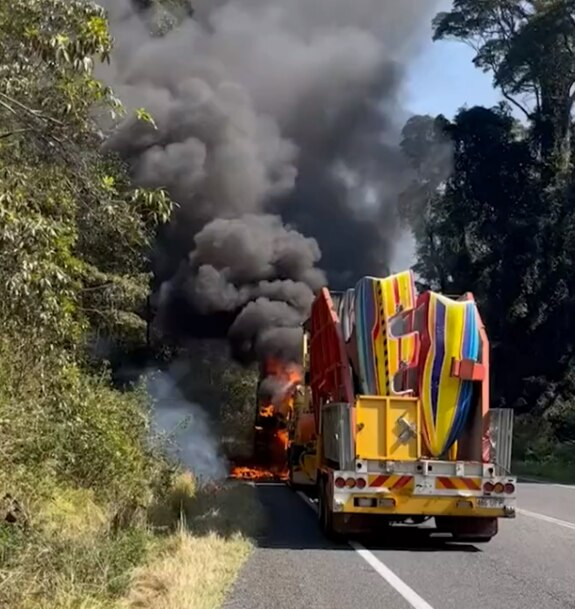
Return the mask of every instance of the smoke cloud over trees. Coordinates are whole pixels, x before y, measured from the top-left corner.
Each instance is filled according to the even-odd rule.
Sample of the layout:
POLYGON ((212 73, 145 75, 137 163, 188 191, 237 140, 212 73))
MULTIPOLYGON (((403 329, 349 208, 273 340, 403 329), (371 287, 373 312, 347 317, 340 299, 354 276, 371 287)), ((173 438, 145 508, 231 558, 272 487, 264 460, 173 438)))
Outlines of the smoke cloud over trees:
POLYGON ((130 1, 105 0, 116 42, 112 63, 102 76, 132 110, 143 106, 152 115, 156 127, 130 117, 107 138, 106 147, 118 151, 129 163, 135 182, 148 187, 165 187, 179 206, 170 225, 159 237, 154 263, 163 329, 179 335, 209 334, 208 327, 226 328, 237 356, 285 354, 298 344, 297 328, 308 312, 314 291, 327 283, 336 288, 349 287, 360 275, 386 273, 399 235, 396 199, 406 184, 408 169, 398 145, 403 114, 399 98, 405 67, 427 32, 435 6, 431 1, 423 11, 419 0, 360 0, 352 4, 341 0, 298 0, 294 2, 243 0, 220 2, 195 1, 192 19, 186 10, 171 16, 161 34, 149 24, 161 21, 150 11, 136 11, 130 1))

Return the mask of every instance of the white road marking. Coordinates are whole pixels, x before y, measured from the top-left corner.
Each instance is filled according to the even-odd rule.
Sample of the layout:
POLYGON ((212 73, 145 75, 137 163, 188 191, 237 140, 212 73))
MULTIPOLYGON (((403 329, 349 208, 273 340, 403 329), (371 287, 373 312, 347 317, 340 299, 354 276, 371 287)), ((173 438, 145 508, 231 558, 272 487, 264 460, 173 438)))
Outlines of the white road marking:
POLYGON ((433 607, 428 603, 394 573, 370 551, 357 542, 349 541, 349 545, 393 588, 415 609, 433 609, 433 607))
POLYGON ((550 523, 570 529, 575 530, 575 523, 573 523, 548 516, 534 512, 529 511, 521 508, 517 508, 517 513, 536 519, 550 523))
MULTIPOLYGON (((421 597, 392 571, 370 551, 360 544, 353 541, 346 542, 357 552, 359 556, 369 564, 374 570, 379 575, 393 588, 415 609, 432 609, 434 608, 421 597)), ((315 503, 301 491, 296 492, 307 506, 317 513, 317 507, 315 503)))

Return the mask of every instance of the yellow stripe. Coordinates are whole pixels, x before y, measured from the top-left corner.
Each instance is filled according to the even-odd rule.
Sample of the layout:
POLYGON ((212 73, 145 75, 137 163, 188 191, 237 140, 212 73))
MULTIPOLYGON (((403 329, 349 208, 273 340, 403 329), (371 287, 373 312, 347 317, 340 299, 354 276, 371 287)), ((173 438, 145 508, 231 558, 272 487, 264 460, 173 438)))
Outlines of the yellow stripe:
POLYGON ((396 315, 395 291, 393 286, 394 278, 398 280, 400 304, 404 310, 410 310, 415 307, 414 294, 412 287, 412 275, 409 271, 383 279, 372 279, 371 284, 374 302, 377 308, 375 326, 381 328, 382 335, 380 340, 375 341, 374 348, 374 360, 373 364, 376 369, 376 390, 379 395, 391 395, 392 391, 392 384, 396 374, 400 369, 400 351, 404 352, 404 360, 411 360, 415 353, 416 341, 414 335, 403 339, 390 338, 389 320, 396 315), (402 349, 400 350, 400 340, 402 340, 402 349))
POLYGON ((434 424, 431 395, 433 363, 436 356, 436 346, 432 343, 423 373, 423 390, 422 399, 425 423, 430 436, 428 444, 433 454, 439 456, 451 431, 455 418, 462 385, 461 380, 451 376, 452 358, 461 359, 463 346, 466 303, 453 301, 440 295, 432 293, 430 299, 430 313, 428 319, 428 329, 431 336, 435 334, 435 325, 438 301, 445 305, 445 312, 444 357, 440 373, 438 396, 437 413, 434 424))
MULTIPOLYGON (((433 342, 430 347, 423 372, 422 387, 422 404, 429 406, 422 408, 424 417, 427 436, 427 443, 433 451, 434 441, 436 436, 435 427, 432 416, 431 397, 431 383, 433 360, 436 353, 433 342)), ((429 313, 427 321, 429 334, 432 335, 434 330, 432 321, 434 318, 436 305, 435 300, 431 298, 429 305, 429 313)))
POLYGON ((374 352, 377 362, 376 374, 377 392, 380 395, 386 395, 387 375, 385 365, 385 356, 384 349, 385 345, 384 330, 385 327, 384 320, 381 315, 381 309, 383 305, 381 294, 381 281, 373 281, 372 285, 374 300, 377 309, 376 314, 376 324, 379 326, 381 335, 380 340, 375 341, 374 348, 374 352))
POLYGON ((438 296, 445 305, 445 354, 440 376, 435 450, 439 452, 447 439, 452 427, 456 412, 456 408, 461 386, 460 380, 451 376, 451 361, 453 357, 461 358, 461 353, 463 334, 464 308, 453 302, 438 296))

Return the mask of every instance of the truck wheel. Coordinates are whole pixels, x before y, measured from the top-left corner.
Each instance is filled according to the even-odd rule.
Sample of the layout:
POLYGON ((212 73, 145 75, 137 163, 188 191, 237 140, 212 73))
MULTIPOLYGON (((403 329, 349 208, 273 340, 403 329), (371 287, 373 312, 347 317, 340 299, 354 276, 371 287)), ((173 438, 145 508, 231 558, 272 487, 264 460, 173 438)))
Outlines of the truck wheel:
POLYGON ((290 451, 288 454, 288 485, 293 491, 297 491, 302 490, 302 485, 295 482, 294 471, 295 465, 293 453, 290 451))
POLYGON ((319 483, 318 496, 318 515, 321 532, 330 540, 336 542, 341 540, 341 534, 335 529, 333 513, 330 509, 329 502, 327 496, 327 486, 325 478, 321 478, 319 483))
POLYGON ((288 484, 291 489, 295 492, 302 490, 302 488, 301 484, 297 484, 294 479, 294 471, 293 466, 290 466, 288 472, 288 484))

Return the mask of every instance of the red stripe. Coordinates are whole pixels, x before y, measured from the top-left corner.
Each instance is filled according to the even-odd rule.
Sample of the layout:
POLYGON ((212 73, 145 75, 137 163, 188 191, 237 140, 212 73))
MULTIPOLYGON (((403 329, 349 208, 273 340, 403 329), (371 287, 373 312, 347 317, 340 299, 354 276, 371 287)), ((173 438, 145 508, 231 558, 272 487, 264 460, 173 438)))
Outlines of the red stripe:
MULTIPOLYGON (((397 278, 394 278, 392 283, 393 287, 395 302, 395 306, 394 315, 401 302, 401 298, 399 282, 397 278)), ((401 365, 403 358, 403 339, 398 337, 399 359, 399 365, 401 370, 401 365)), ((401 390, 406 390, 407 380, 407 371, 403 370, 401 375, 401 379, 402 385, 401 390)))
POLYGON ((375 478, 371 484, 370 482, 370 487, 378 487, 383 486, 384 483, 388 480, 390 476, 388 475, 382 475, 375 478))
POLYGON ((442 485, 448 489, 454 490, 456 487, 450 478, 444 477, 440 477, 439 480, 442 485))
POLYGON ((393 288, 395 300, 396 308, 397 310, 397 305, 399 305, 401 301, 398 278, 394 278, 393 281, 393 288))
POLYGON ((480 490, 482 486, 480 486, 475 479, 462 478, 461 480, 462 480, 469 490, 480 490))
POLYGON ((393 485, 392 489, 400 489, 406 486, 411 480, 411 476, 403 476, 393 485))

